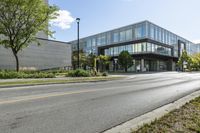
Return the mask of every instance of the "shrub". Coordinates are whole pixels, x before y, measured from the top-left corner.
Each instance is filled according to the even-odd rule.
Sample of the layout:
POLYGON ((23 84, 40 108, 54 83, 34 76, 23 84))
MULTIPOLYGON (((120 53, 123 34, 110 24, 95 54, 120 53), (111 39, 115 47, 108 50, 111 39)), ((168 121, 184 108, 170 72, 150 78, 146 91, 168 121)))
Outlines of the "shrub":
POLYGON ((12 79, 17 78, 19 79, 26 78, 24 79, 29 78, 54 78, 55 76, 55 74, 51 73, 44 72, 32 71, 25 71, 27 72, 23 71, 19 72, 13 71, 1 70, 0 73, 0 79, 12 79))
POLYGON ((107 72, 103 72, 102 75, 103 76, 108 76, 108 73, 107 72))
POLYGON ((91 75, 92 74, 88 71, 80 69, 76 69, 78 70, 73 70, 69 71, 67 75, 65 76, 74 77, 90 77, 91 75))

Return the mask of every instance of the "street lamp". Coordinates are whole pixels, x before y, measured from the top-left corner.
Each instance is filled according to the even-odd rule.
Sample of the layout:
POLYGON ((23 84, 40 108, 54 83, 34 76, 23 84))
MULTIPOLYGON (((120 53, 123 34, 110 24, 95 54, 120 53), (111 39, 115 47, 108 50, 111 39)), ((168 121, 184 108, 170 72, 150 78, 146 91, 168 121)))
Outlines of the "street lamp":
POLYGON ((79 51, 80 53, 79 48, 79 28, 80 18, 76 18, 77 26, 77 44, 78 58, 77 57, 78 69, 80 66, 79 51))

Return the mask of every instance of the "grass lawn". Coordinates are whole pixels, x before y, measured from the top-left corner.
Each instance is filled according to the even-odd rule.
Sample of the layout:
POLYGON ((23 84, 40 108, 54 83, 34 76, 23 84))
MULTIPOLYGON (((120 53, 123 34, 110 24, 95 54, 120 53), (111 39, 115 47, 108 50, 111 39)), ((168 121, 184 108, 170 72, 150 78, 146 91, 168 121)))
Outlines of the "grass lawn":
POLYGON ((200 97, 197 98, 186 104, 182 107, 179 109, 175 110, 158 120, 156 120, 150 124, 146 124, 142 127, 137 130, 138 131, 134 131, 131 133, 200 133, 200 97))
POLYGON ((8 87, 17 86, 30 85, 34 85, 51 84, 57 84, 74 83, 90 82, 107 81, 121 79, 123 78, 121 77, 85 77, 81 78, 74 78, 58 79, 47 79, 43 80, 45 79, 29 80, 24 80, 14 81, 10 81, 0 82, 0 87, 8 87))

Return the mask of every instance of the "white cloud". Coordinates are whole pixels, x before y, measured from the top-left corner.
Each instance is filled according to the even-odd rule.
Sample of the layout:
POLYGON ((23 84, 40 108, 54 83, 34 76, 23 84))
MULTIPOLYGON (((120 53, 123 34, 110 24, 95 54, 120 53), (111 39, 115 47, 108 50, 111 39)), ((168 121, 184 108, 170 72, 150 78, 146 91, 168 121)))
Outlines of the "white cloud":
POLYGON ((57 13, 58 15, 56 19, 52 20, 51 20, 50 24, 54 26, 58 27, 62 29, 69 29, 70 28, 72 23, 73 23, 75 19, 72 17, 70 12, 66 10, 59 10, 57 13))
POLYGON ((194 40, 193 43, 200 44, 200 39, 198 40, 194 40))

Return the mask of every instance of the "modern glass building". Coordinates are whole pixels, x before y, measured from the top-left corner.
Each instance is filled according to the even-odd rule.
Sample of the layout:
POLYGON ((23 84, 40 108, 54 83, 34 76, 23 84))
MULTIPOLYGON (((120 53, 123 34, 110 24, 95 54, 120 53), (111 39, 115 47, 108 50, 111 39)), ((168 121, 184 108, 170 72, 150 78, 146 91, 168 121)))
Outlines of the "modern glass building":
MULTIPOLYGON (((131 54, 133 58, 133 66, 128 71, 171 71, 176 69, 176 63, 181 55, 183 49, 187 50, 188 54, 192 54, 200 52, 200 45, 191 42, 163 28, 148 21, 143 21, 138 23, 119 28, 80 39, 80 49, 84 51, 86 54, 93 53, 98 55, 102 54, 103 55, 108 55, 112 57, 109 67, 110 71, 121 70, 121 69, 117 62, 117 58, 120 53, 125 50, 131 54)), ((71 41, 73 51, 77 51, 77 41, 71 41)))

